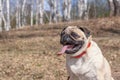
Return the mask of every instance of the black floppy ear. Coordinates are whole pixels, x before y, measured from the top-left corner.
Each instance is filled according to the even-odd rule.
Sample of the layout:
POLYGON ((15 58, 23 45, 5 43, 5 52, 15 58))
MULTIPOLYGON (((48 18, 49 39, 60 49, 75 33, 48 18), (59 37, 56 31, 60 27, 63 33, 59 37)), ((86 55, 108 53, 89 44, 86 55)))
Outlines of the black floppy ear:
POLYGON ((83 27, 79 27, 79 29, 83 31, 85 34, 87 38, 92 34, 90 32, 87 28, 83 27))
POLYGON ((68 27, 64 27, 62 31, 63 31, 68 27))
POLYGON ((61 32, 61 36, 66 33, 63 31, 68 27, 64 27, 62 31, 61 32))

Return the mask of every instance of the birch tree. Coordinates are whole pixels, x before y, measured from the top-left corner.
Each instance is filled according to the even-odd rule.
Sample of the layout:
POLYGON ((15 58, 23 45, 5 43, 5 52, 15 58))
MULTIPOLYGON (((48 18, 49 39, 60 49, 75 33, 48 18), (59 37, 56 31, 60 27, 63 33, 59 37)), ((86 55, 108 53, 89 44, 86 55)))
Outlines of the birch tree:
POLYGON ((120 15, 120 0, 108 0, 108 2, 110 10, 110 16, 113 16, 120 15))
POLYGON ((34 0, 32 0, 31 3, 31 20, 30 24, 31 22, 31 26, 33 26, 33 8, 34 4, 33 6, 34 0))
POLYGON ((38 18, 39 16, 38 17, 39 11, 39 5, 38 7, 39 3, 39 0, 36 0, 36 25, 38 25, 38 18))
POLYGON ((6 28, 6 20, 3 13, 3 4, 2 0, 0 0, 0 29, 2 32, 2 20, 4 23, 4 28, 6 28))
POLYGON ((50 6, 50 23, 53 22, 57 22, 57 0, 49 0, 48 2, 50 6))
POLYGON ((114 0, 108 0, 108 2, 110 10, 110 16, 114 16, 114 12, 115 8, 113 1, 114 0))
POLYGON ((69 21, 71 18, 71 0, 68 0, 67 11, 68 15, 67 16, 69 17, 67 17, 69 21))
POLYGON ((40 0, 39 3, 39 7, 40 19, 39 20, 40 24, 43 24, 43 0, 40 0))
POLYGON ((78 0, 78 15, 81 20, 83 16, 83 11, 84 13, 83 9, 84 5, 84 0, 78 0))
POLYGON ((117 0, 118 4, 117 5, 117 15, 119 15, 120 17, 120 0, 117 0))
POLYGON ((88 7, 87 0, 78 0, 78 15, 80 19, 88 19, 88 15, 87 8, 88 7))
POLYGON ((24 26, 26 21, 25 20, 25 10, 26 0, 23 0, 22 11, 22 21, 21 19, 22 23, 22 26, 24 26))
POLYGON ((63 21, 69 21, 71 18, 71 0, 64 0, 63 3, 63 21))
POLYGON ((57 0, 56 4, 57 2, 57 8, 56 12, 57 22, 60 21, 60 16, 61 18, 60 14, 60 10, 61 12, 60 7, 61 6, 60 3, 61 0, 57 0))
POLYGON ((115 0, 116 10, 116 15, 118 16, 119 15, 120 17, 120 0, 115 0))
POLYGON ((16 27, 17 29, 21 27, 21 19, 20 10, 20 6, 19 2, 21 1, 17 0, 16 5, 17 5, 16 8, 16 27))
POLYGON ((6 23, 5 30, 8 31, 11 29, 10 22, 10 1, 8 0, 6 0, 7 12, 7 17, 6 15, 7 18, 6 23))
POLYGON ((16 5, 17 5, 16 8, 16 27, 18 30, 19 26, 19 1, 17 0, 16 5))
POLYGON ((2 0, 0 0, 0 33, 2 30, 2 0))
POLYGON ((67 7, 68 3, 67 5, 67 0, 64 0, 63 3, 63 21, 67 21, 67 7))
POLYGON ((36 25, 41 24, 43 24, 43 12, 44 14, 43 5, 43 1, 45 0, 36 0, 36 25))

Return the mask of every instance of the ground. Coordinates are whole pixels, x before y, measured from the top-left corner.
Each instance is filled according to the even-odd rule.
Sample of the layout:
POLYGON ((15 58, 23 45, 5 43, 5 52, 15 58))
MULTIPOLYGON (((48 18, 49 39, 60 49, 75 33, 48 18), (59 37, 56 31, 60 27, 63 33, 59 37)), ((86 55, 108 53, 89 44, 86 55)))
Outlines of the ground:
POLYGON ((24 28, 17 30, 12 30, 8 32, 4 32, 0 33, 0 80, 66 80, 68 76, 67 73, 65 66, 65 55, 59 56, 56 55, 56 54, 60 49, 62 47, 59 42, 59 38, 60 32, 65 26, 70 25, 86 26, 89 30, 90 28, 91 33, 93 36, 93 40, 97 42, 102 51, 104 56, 106 57, 109 62, 111 66, 112 72, 112 74, 115 80, 119 80, 120 78, 120 17, 115 17, 111 18, 93 19, 86 21, 77 21, 62 23, 46 25, 42 25, 31 27, 24 28))

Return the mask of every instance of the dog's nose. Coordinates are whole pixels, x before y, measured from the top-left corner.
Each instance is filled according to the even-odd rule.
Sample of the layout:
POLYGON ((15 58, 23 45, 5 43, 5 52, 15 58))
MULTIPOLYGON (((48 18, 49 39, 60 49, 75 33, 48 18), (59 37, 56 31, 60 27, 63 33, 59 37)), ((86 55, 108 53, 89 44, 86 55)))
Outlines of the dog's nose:
POLYGON ((68 40, 67 41, 68 35, 67 37, 66 35, 62 37, 60 41, 61 44, 65 45, 66 44, 68 40))
POLYGON ((65 45, 69 44, 68 45, 72 43, 72 41, 69 35, 67 35, 67 34, 63 36, 60 41, 61 44, 65 45))
POLYGON ((63 40, 64 42, 68 42, 69 36, 67 35, 65 36, 64 36, 63 40))

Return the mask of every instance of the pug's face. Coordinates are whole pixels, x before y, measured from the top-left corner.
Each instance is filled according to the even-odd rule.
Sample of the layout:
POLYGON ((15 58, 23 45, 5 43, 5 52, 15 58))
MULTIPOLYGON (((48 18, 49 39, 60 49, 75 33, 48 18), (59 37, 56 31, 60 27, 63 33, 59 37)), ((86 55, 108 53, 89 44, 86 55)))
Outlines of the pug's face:
POLYGON ((87 41, 87 39, 90 35, 90 31, 85 28, 74 26, 69 26, 65 28, 64 28, 61 33, 60 42, 63 46, 62 51, 61 49, 61 53, 73 54, 80 50, 83 46, 85 42, 86 39, 87 41))

